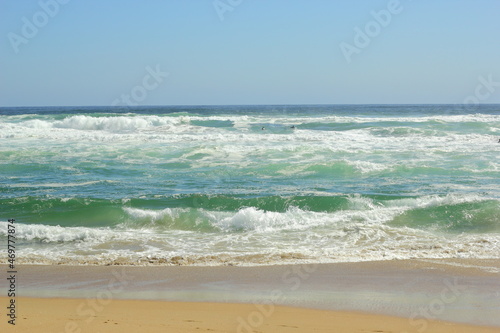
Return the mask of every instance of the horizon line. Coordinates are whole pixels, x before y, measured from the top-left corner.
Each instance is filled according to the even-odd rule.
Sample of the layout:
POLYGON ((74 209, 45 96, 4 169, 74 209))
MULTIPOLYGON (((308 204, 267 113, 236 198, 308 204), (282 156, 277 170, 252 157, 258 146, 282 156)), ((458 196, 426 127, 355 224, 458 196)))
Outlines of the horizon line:
POLYGON ((288 104, 276 104, 271 104, 161 104, 139 105, 134 106, 102 105, 34 105, 12 106, 0 106, 0 109, 5 108, 49 108, 53 107, 62 108, 72 108, 85 107, 83 108, 93 107, 119 109, 147 108, 150 107, 203 107, 224 106, 229 107, 233 106, 237 107, 252 106, 342 106, 353 105, 357 106, 376 105, 389 105, 393 106, 400 105, 441 105, 464 106, 470 106, 468 107, 487 105, 500 105, 500 103, 479 103, 475 104, 453 103, 310 103, 288 104))

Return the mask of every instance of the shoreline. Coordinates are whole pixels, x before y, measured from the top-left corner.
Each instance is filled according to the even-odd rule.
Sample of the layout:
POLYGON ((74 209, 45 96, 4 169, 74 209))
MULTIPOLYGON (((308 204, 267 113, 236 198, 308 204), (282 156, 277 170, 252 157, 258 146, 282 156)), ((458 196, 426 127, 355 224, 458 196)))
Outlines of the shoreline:
MULTIPOLYGON (((352 315, 353 324, 361 321, 362 315, 399 320, 401 330, 416 331, 429 323, 439 323, 463 328, 472 325, 500 332, 500 319, 497 315, 500 304, 500 260, 443 260, 430 259, 348 263, 259 266, 107 266, 18 265, 18 294, 20 323, 25 310, 34 302, 44 310, 66 302, 75 302, 79 305, 109 308, 116 307, 131 315, 135 317, 135 310, 153 302, 156 306, 169 308, 175 314, 179 307, 192 308, 192 315, 198 314, 196 308, 201 307, 199 315, 214 308, 211 304, 218 304, 223 312, 234 311, 264 315, 272 308, 277 313, 291 313, 289 320, 301 317, 300 313, 309 313, 305 317, 315 319, 304 325, 310 329, 315 321, 321 323, 326 312, 330 316, 352 315)), ((55 321, 68 320, 77 316, 74 312, 64 314, 55 321)), ((0 282, 0 289, 7 290, 7 280, 0 282)), ((5 293, 0 299, 2 303, 9 304, 5 293)), ((216 332, 234 331, 220 326, 216 332)), ((261 327, 255 331, 268 332, 261 327)), ((2 270, 6 272, 6 266, 0 266, 2 270)))

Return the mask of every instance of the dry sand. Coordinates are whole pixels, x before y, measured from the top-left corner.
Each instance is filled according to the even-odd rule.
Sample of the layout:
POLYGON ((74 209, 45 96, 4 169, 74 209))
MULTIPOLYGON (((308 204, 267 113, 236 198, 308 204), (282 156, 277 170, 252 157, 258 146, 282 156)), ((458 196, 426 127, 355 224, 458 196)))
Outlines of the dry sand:
MULTIPOLYGON (((289 332, 301 333, 309 332, 424 332, 428 333, 437 332, 462 333, 500 332, 500 328, 492 328, 433 321, 413 323, 409 319, 352 312, 317 310, 279 306, 263 306, 260 311, 255 305, 245 304, 201 303, 130 300, 112 300, 102 308, 89 306, 86 299, 56 299, 18 298, 18 319, 15 326, 7 325, 5 318, 0 325, 1 332, 28 332, 33 333, 42 332, 67 333, 90 332, 94 333, 103 332, 115 333, 159 332, 180 333, 197 332, 230 332, 247 333, 268 332, 272 333, 289 332)), ((1 298, 1 303, 6 305, 7 299, 1 298)))

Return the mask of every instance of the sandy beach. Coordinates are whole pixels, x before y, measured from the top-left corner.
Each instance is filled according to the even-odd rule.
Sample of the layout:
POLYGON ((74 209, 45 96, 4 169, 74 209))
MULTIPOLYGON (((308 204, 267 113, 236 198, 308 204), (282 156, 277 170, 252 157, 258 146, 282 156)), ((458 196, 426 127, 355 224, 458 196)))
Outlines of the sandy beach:
MULTIPOLYGON (((499 332, 499 329, 435 321, 428 321, 416 327, 406 318, 350 312, 318 310, 280 306, 263 306, 264 313, 258 311, 254 305, 242 304, 202 303, 125 300, 115 300, 102 307, 102 311, 91 312, 89 308, 81 311, 83 315, 78 317, 77 312, 87 301, 80 299, 52 299, 20 298, 19 302, 21 315, 15 327, 7 327, 2 323, 2 332, 111 332, 171 332, 175 333, 194 332, 242 332, 246 333, 263 332, 376 332, 421 332, 458 333, 499 332)), ((2 304, 6 301, 3 297, 2 304)))
POLYGON ((2 48, 0 63, 0 333, 500 333, 500 45, 498 41, 500 0, 426 1, 407 0, 363 1, 258 1, 228 0, 186 1, 138 1, 0 0, 2 48))
MULTIPOLYGON (((379 262, 239 267, 224 266, 210 267, 182 266, 70 266, 32 265, 20 266, 17 272, 15 326, 8 324, 9 317, 2 314, 1 332, 273 332, 500 332, 500 323, 497 315, 500 304, 499 260, 408 260, 379 262)), ((4 310, 11 300, 4 295, 0 300, 4 310)), ((4 280, 0 286, 4 290, 9 289, 4 280)))

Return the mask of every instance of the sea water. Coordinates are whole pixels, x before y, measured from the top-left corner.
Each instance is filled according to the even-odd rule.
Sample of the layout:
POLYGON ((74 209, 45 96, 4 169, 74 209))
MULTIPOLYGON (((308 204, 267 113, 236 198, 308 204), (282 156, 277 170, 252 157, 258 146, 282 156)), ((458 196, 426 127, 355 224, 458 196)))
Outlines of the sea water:
MULTIPOLYGON (((455 105, 284 105, 280 106, 161 106, 120 108, 106 107, 43 107, 0 108, 0 243, 7 244, 7 219, 15 219, 17 261, 29 263, 250 265, 306 262, 335 262, 424 258, 500 258, 500 105, 479 105, 467 108, 455 105)), ((0 258, 7 259, 7 251, 0 251, 0 258)))

